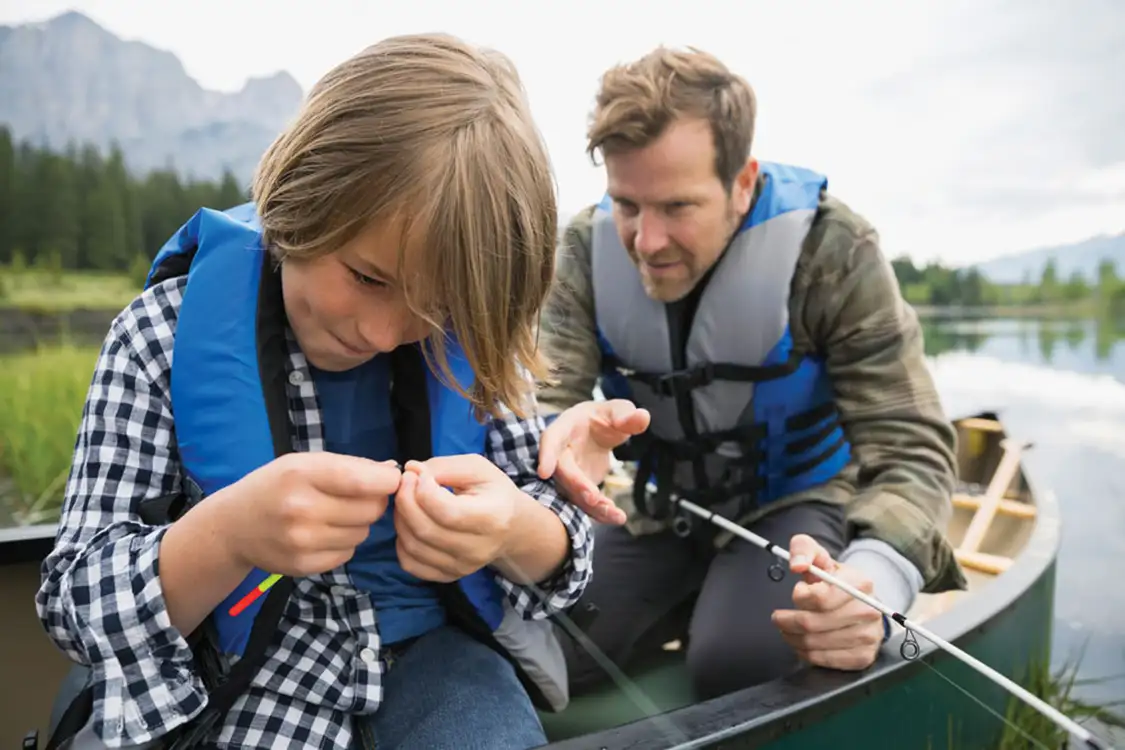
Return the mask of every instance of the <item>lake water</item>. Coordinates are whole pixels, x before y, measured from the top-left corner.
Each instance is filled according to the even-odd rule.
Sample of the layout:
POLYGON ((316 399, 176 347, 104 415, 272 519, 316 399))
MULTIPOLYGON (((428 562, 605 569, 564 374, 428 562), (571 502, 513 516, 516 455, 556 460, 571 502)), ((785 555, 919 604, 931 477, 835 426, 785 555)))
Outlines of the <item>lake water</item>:
POLYGON ((1032 483, 1056 493, 1062 514, 1061 544, 1057 572, 1056 617, 1053 655, 1057 664, 1078 658, 1083 647, 1081 678, 1116 677, 1109 682, 1081 687, 1082 695, 1100 702, 1125 699, 1125 588, 1118 579, 1125 561, 1125 343, 1119 334, 1093 322, 1040 322, 1028 320, 951 320, 927 324, 927 345, 934 377, 950 416, 985 410, 997 411, 1010 435, 1035 443, 1024 459, 1032 483))

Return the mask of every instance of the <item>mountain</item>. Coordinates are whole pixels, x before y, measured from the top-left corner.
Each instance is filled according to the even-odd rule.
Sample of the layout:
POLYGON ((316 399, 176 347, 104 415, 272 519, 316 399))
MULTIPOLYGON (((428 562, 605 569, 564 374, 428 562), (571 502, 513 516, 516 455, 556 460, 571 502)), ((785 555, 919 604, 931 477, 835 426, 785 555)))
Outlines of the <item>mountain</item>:
POLYGON ((249 80, 240 91, 229 93, 206 90, 188 75, 177 56, 144 43, 122 40, 79 12, 68 12, 41 23, 0 27, 0 122, 7 125, 15 138, 62 151, 70 143, 90 142, 104 148, 117 141, 131 170, 140 172, 172 165, 181 175, 216 179, 228 167, 245 186, 258 158, 299 106, 304 94, 296 80, 286 72, 249 80))
POLYGON ((973 265, 981 274, 992 283, 1011 284, 1020 283, 1026 279, 1037 283, 1047 262, 1054 257, 1059 280, 1069 279, 1077 271, 1090 282, 1096 281, 1098 266, 1105 259, 1113 260, 1119 276, 1125 276, 1125 232, 1113 236, 1101 235, 1077 243, 1039 248, 1005 256, 973 265))

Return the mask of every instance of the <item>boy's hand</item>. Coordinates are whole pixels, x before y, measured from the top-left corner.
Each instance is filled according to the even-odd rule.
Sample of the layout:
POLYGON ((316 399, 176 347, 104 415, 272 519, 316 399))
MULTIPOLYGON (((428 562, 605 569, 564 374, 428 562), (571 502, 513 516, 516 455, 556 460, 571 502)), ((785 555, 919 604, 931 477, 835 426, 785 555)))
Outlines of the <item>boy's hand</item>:
POLYGON ((394 505, 394 515, 400 564, 408 572, 424 580, 448 582, 464 577, 492 563, 505 552, 521 505, 525 502, 534 502, 520 491, 505 473, 485 457, 478 455, 458 455, 432 458, 425 462, 407 462, 394 505), (445 487, 454 488, 456 495, 445 487))
POLYGON ((227 488, 223 497, 227 542, 233 559, 272 573, 295 576, 304 576, 325 572, 345 563, 353 556, 356 547, 368 537, 371 527, 386 511, 389 497, 400 485, 401 472, 393 462, 381 463, 361 458, 327 452, 298 452, 279 457, 227 488))

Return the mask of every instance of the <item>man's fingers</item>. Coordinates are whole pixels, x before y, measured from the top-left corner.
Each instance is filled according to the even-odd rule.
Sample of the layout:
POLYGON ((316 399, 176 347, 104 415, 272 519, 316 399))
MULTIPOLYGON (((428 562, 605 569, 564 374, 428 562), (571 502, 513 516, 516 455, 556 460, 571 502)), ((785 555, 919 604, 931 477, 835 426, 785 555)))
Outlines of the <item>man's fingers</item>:
POLYGON ((597 444, 608 449, 617 447, 633 436, 640 434, 647 430, 650 422, 650 414, 647 410, 638 408, 630 401, 617 399, 606 403, 596 416, 590 420, 590 433, 597 444))
POLYGON ((800 659, 815 666, 842 671, 859 671, 865 669, 871 665, 878 653, 877 651, 849 649, 851 650, 831 650, 825 651, 819 650, 809 651, 797 650, 797 654, 800 659))
POLYGON ((833 616, 805 610, 794 610, 784 609, 774 611, 771 616, 773 623, 783 633, 802 635, 809 633, 830 631, 839 627, 840 623, 833 616))
POLYGON ((603 500, 590 515, 596 522, 613 525, 623 525, 627 520, 627 514, 611 500, 603 495, 603 500))
POLYGON ((815 583, 799 582, 795 585, 792 597, 794 605, 797 609, 824 612, 830 612, 839 608, 854 600, 851 596, 842 590, 825 582, 817 580, 815 583))
POLYGON ((882 641, 883 631, 881 622, 877 624, 864 622, 829 631, 798 634, 782 631, 781 636, 795 650, 820 651, 860 649, 866 651, 878 647, 882 641))
MULTIPOLYGON (((829 612, 853 604, 860 607, 865 611, 878 613, 875 609, 855 599, 838 587, 822 580, 810 573, 805 573, 803 581, 797 583, 793 592, 794 606, 799 609, 829 612)), ((870 595, 874 593, 874 584, 867 576, 857 569, 846 565, 838 565, 833 573, 834 577, 865 594, 870 595)))
POLYGON ((773 623, 783 633, 798 635, 827 632, 850 627, 857 624, 881 622, 882 616, 880 612, 857 600, 853 600, 843 606, 831 611, 823 612, 798 609, 783 609, 774 611, 771 616, 773 623))
POLYGON ((610 401, 611 417, 611 424, 619 430, 630 435, 639 434, 647 430, 650 423, 650 414, 648 410, 637 407, 630 401, 622 399, 610 401))
POLYGON ((803 534, 797 534, 792 537, 789 550, 791 571, 802 576, 806 582, 812 583, 820 580, 816 575, 807 572, 810 564, 827 573, 833 573, 837 570, 838 566, 825 549, 809 535, 803 534))
POLYGON ((578 466, 572 451, 568 450, 560 456, 556 480, 569 501, 589 515, 597 522, 619 525, 627 520, 626 515, 608 496, 604 495, 585 473, 578 466))
POLYGON ((549 479, 555 472, 558 461, 570 438, 573 427, 573 414, 570 409, 561 414, 541 433, 538 456, 538 476, 542 479, 549 479))
POLYGON ((592 493, 595 497, 600 494, 596 485, 579 465, 573 451, 567 448, 559 457, 556 473, 556 479, 566 483, 568 488, 572 488, 576 496, 580 496, 584 499, 592 493))

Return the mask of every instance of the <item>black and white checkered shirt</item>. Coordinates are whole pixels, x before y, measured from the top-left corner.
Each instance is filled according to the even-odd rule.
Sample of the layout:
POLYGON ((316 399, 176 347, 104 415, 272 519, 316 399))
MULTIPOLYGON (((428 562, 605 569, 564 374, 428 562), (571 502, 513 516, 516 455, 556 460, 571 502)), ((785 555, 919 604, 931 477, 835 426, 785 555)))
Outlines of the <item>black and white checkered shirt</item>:
MULTIPOLYGON (((114 320, 99 356, 80 427, 55 549, 45 561, 43 583, 37 597, 37 610, 51 638, 75 661, 94 666, 96 733, 110 747, 148 742, 197 715, 205 705, 206 691, 193 669, 188 641, 170 624, 158 572, 159 545, 167 527, 146 525, 137 513, 140 501, 179 492, 182 478, 175 438, 169 388, 174 336, 185 276, 149 288, 114 320)), ((349 715, 374 712, 382 700, 380 647, 375 608, 341 568, 297 581, 267 659, 248 692, 236 702, 213 739, 219 747, 349 749, 353 737, 349 715)), ((498 577, 516 611, 526 618, 541 618, 575 603, 590 577, 593 537, 589 518, 564 500, 536 475, 537 445, 543 423, 539 418, 523 421, 508 413, 489 427, 486 455, 520 487, 559 515, 571 538, 571 554, 560 576, 538 588, 549 595, 545 603, 525 588, 498 577)), ((296 451, 323 451, 322 419, 306 359, 291 341, 288 390, 293 446, 296 451)))

